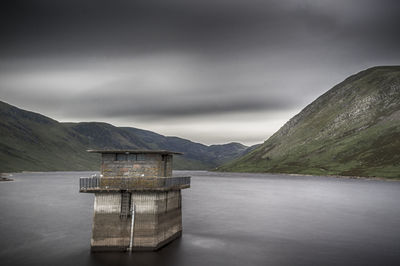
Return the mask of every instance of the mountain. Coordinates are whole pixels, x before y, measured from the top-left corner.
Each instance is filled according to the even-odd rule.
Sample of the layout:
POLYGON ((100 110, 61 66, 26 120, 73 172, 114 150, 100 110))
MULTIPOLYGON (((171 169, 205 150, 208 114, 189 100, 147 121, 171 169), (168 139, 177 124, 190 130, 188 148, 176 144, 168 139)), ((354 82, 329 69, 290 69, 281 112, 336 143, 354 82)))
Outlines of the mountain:
POLYGON ((400 66, 385 66, 371 68, 354 75, 348 78, 318 98, 290 120, 258 148, 244 156, 217 168, 222 171, 288 173, 309 174, 320 175, 371 176, 394 178, 400 178, 400 66))
POLYGON ((95 147, 99 149, 138 149, 169 150, 183 152, 183 156, 174 156, 175 169, 211 169, 221 164, 245 154, 248 147, 238 143, 231 143, 219 145, 214 145, 208 146, 185 139, 177 137, 164 136, 150 131, 129 127, 116 127, 109 124, 96 122, 85 122, 81 123, 65 123, 65 126, 86 137, 88 142, 87 147, 95 147))
POLYGON ((60 123, 54 120, 36 113, 23 110, 0 101, 0 171, 16 171, 25 170, 36 171, 45 170, 92 169, 96 166, 95 161, 96 157, 91 154, 86 154, 85 138, 74 131, 67 128, 60 123))
POLYGON ((24 110, 0 101, 0 172, 27 171, 83 170, 97 170, 99 166, 99 155, 87 153, 86 149, 163 149, 183 152, 184 156, 175 156, 174 161, 174 169, 211 169, 223 163, 238 157, 246 153, 247 147, 238 143, 232 143, 221 145, 214 145, 208 146, 177 137, 168 137, 153 132, 135 128, 123 127, 116 127, 110 124, 97 122, 67 123, 62 123, 37 113, 24 110))

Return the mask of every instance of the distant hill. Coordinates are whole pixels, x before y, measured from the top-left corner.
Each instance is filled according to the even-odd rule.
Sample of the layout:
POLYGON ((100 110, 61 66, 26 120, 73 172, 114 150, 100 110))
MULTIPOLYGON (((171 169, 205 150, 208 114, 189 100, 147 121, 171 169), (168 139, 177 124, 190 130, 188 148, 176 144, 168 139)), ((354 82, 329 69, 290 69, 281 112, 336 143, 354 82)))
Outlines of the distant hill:
POLYGON ((322 175, 371 176, 394 178, 400 178, 400 66, 387 66, 370 68, 348 78, 318 98, 290 120, 258 148, 242 157, 217 168, 221 171, 255 172, 292 173, 322 175))
POLYGON ((37 113, 24 110, 0 101, 0 172, 27 171, 83 170, 99 170, 99 155, 87 153, 86 149, 164 149, 183 152, 184 156, 175 156, 174 161, 174 169, 210 169, 246 153, 248 147, 238 143, 232 143, 221 145, 214 145, 208 146, 177 137, 168 137, 153 132, 135 128, 123 127, 116 127, 106 123, 94 122, 72 123, 62 123, 37 113))

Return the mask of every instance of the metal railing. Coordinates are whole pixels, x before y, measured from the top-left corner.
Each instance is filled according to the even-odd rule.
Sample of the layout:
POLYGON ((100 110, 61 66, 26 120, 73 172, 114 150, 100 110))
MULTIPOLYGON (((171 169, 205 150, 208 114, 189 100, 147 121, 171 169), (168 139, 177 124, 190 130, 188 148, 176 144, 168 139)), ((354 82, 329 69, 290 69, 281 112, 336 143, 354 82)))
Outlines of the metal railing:
POLYGON ((80 189, 81 190, 89 189, 94 188, 100 187, 100 177, 98 176, 94 176, 90 177, 80 177, 79 181, 80 189))
POLYGON ((165 183, 165 186, 168 187, 173 186, 190 185, 190 176, 186 176, 184 177, 179 177, 163 178, 165 183))
POLYGON ((80 191, 95 190, 144 190, 159 189, 182 188, 190 186, 190 176, 180 177, 146 177, 124 178, 114 177, 116 178, 108 178, 96 176, 90 177, 80 177, 80 191))

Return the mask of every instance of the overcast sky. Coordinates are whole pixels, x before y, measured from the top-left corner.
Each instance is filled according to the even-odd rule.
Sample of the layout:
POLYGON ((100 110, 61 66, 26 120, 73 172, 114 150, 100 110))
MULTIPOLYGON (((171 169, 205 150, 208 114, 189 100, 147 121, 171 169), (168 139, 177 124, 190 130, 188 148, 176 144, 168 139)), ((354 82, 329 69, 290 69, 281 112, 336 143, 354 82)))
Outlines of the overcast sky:
POLYGON ((323 93, 352 74, 376 65, 395 65, 400 63, 400 1, 396 0, 160 0, 108 0, 68 0, 62 1, 46 0, 2 1, 0 12, 0 99, 24 109, 35 111, 60 121, 103 121, 118 126, 130 126, 154 131, 161 134, 178 136, 206 144, 224 143, 236 141, 249 145, 263 142, 295 114, 323 93))

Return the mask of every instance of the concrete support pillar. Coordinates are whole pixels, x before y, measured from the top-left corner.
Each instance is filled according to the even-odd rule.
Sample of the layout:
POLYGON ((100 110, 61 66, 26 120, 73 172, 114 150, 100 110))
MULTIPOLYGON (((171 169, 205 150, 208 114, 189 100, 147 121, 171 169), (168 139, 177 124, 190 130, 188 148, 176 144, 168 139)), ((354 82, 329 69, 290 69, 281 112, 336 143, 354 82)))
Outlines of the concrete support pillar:
MULTIPOLYGON (((181 235, 182 229, 181 190, 170 190, 172 191, 152 192, 133 192, 131 198, 131 204, 135 204, 136 208, 133 238, 133 250, 156 250, 181 235)), ((93 251, 114 250, 126 250, 129 246, 131 234, 131 215, 125 219, 120 217, 121 207, 121 193, 96 193, 95 198, 94 215, 91 245, 93 251)))

